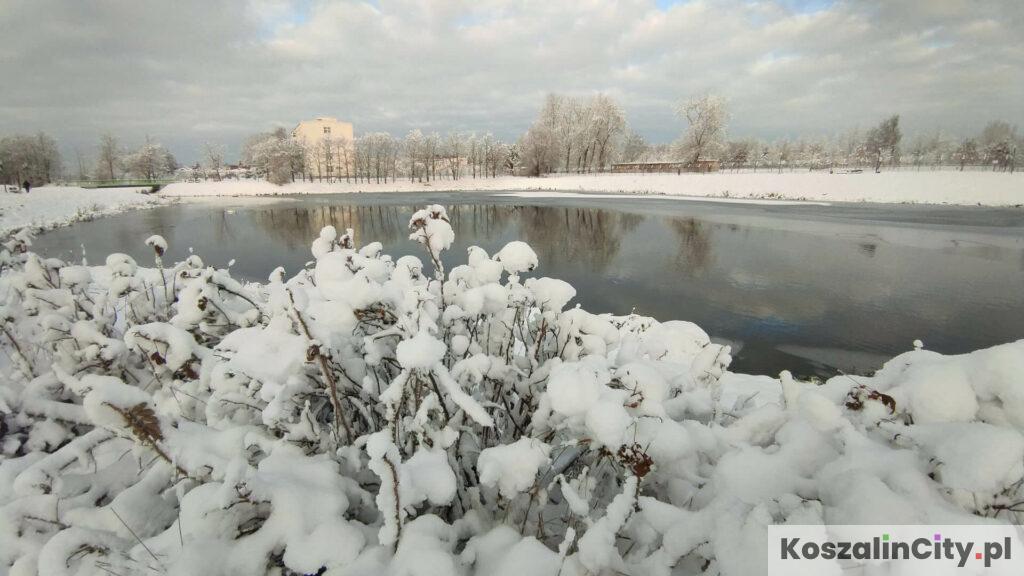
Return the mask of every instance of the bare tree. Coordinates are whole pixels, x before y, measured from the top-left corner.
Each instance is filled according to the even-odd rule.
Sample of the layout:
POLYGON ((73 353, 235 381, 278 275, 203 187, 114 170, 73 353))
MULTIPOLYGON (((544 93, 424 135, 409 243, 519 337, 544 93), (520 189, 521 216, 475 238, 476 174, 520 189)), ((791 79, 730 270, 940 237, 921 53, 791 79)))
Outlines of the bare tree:
POLYGON ((456 132, 450 132, 446 137, 442 153, 444 157, 450 176, 453 181, 459 179, 461 169, 463 136, 456 132))
POLYGON ((929 140, 928 148, 933 159, 932 163, 933 167, 937 167, 946 161, 952 150, 952 145, 946 134, 941 130, 936 130, 929 140))
POLYGON ((625 133, 626 125, 625 117, 617 102, 605 95, 599 94, 588 104, 591 111, 589 115, 591 121, 589 133, 592 144, 588 147, 592 149, 588 170, 595 165, 598 171, 603 171, 610 159, 615 143, 625 133))
POLYGON ((34 185, 47 184, 61 171, 61 158, 56 141, 46 133, 40 132, 33 136, 18 134, 3 138, 0 142, 0 180, 17 184, 27 181, 34 185))
POLYGON ((724 142, 727 117, 724 98, 712 95, 706 95, 701 97, 691 99, 681 104, 677 109, 677 115, 684 119, 688 122, 688 128, 677 144, 678 156, 683 159, 692 167, 696 167, 702 157, 718 153, 724 142))
POLYGON ((347 183, 351 181, 353 165, 353 142, 346 138, 341 137, 335 140, 335 144, 337 149, 336 156, 341 166, 340 167, 345 175, 345 179, 347 183))
POLYGON ((865 144, 867 151, 874 161, 875 172, 879 172, 883 161, 886 158, 892 167, 899 165, 900 155, 899 145, 902 138, 902 133, 899 126, 899 115, 894 115, 885 119, 877 126, 868 132, 865 144))
POLYGON ((56 140, 43 132, 38 132, 34 138, 32 145, 32 160, 37 169, 37 181, 44 183, 50 183, 61 165, 61 158, 56 140))
POLYGON ((979 157, 977 142, 972 138, 964 138, 955 151, 953 155, 958 164, 959 170, 963 171, 966 165, 978 163, 979 157))
POLYGON ((477 178, 479 162, 479 141, 477 136, 475 133, 471 133, 468 137, 466 142, 467 154, 467 161, 472 171, 473 180, 477 178))
POLYGON ((631 130, 626 133, 623 142, 621 156, 621 161, 626 162, 637 162, 646 156, 649 151, 650 146, 643 136, 631 130))
POLYGON ((424 140, 424 165, 426 169, 427 181, 436 180, 436 168, 439 157, 440 141, 440 135, 436 132, 431 132, 424 140))
POLYGON ((206 166, 206 173, 213 172, 216 181, 221 181, 221 170, 223 166, 224 153, 223 146, 208 142, 204 144, 203 153, 206 166))
POLYGON ((521 139, 518 147, 522 155, 522 165, 527 175, 532 176, 539 176, 551 172, 557 160, 558 151, 557 138, 549 126, 539 121, 534 123, 521 139))
POLYGON ((422 181, 423 175, 419 168, 420 164, 424 138, 422 132, 417 129, 409 132, 406 136, 403 143, 403 148, 408 164, 408 175, 411 182, 418 178, 422 181))
POLYGON ((737 140, 728 142, 725 160, 735 170, 745 165, 749 160, 754 143, 748 140, 737 140))
POLYGON ((108 133, 101 136, 98 146, 96 170, 96 175, 97 179, 114 180, 120 175, 120 165, 124 155, 121 149, 117 138, 111 134, 108 133))
POLYGON ((495 139, 491 139, 486 158, 487 162, 486 166, 489 170, 492 178, 497 177, 499 168, 505 166, 509 153, 509 147, 500 141, 495 139))
POLYGON ((88 179, 88 176, 85 164, 85 158, 83 154, 80 150, 76 148, 75 150, 77 169, 76 180, 83 181, 88 179))

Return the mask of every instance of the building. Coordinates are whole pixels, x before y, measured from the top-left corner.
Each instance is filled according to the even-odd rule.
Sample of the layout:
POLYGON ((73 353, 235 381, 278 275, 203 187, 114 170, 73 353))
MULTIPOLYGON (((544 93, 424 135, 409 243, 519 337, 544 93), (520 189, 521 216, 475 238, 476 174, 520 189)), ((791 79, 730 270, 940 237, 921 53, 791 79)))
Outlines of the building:
POLYGON ((701 158, 694 164, 687 162, 641 162, 621 163, 613 164, 612 169, 613 172, 669 173, 694 172, 714 172, 719 170, 719 160, 701 158))
POLYGON ((677 173, 682 171, 685 166, 683 162, 632 162, 628 163, 615 163, 612 167, 612 172, 630 172, 653 173, 677 173))
POLYGON ((291 137, 305 147, 308 152, 307 163, 309 175, 321 180, 326 179, 343 178, 352 168, 354 132, 352 123, 340 121, 332 117, 319 117, 312 120, 301 121, 291 132, 291 137))
POLYGON ((711 159, 701 158, 697 160, 696 164, 693 168, 693 171, 702 172, 717 172, 720 168, 720 161, 717 159, 711 159))

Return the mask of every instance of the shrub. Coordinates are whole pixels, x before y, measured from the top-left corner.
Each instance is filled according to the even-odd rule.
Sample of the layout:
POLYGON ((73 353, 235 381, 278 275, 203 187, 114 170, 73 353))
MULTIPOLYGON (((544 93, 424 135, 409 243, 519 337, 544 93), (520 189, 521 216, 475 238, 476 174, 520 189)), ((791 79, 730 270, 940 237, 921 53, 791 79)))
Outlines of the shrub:
MULTIPOLYGON (((244 284, 194 256, 165 268, 166 240, 155 235, 145 241, 155 252, 155 266, 145 269, 124 253, 110 255, 103 266, 74 265, 32 254, 26 233, 8 239, 0 253, 4 348, 11 360, 0 382, 0 527, 0 566, 14 574, 444 574, 669 573, 674 567, 723 574, 747 574, 731 536, 752 523, 824 520, 825 508, 852 509, 865 491, 827 489, 853 470, 867 487, 886 474, 863 460, 864 445, 888 455, 911 445, 926 463, 941 431, 925 433, 911 425, 915 403, 901 395, 901 372, 853 382, 832 380, 821 386, 727 373, 730 354, 692 323, 593 314, 568 306, 576 291, 559 279, 524 277, 539 265, 528 245, 514 241, 492 256, 470 247, 466 264, 445 270, 442 255, 455 238, 444 208, 433 205, 412 215, 410 239, 423 245, 430 268, 412 256, 392 260, 377 242, 357 248, 351 235, 327 226, 312 244, 315 263, 288 279, 279 267, 265 284, 244 284)), ((983 472, 990 481, 976 486, 968 470, 960 470, 952 487, 917 461, 899 460, 901 482, 918 482, 928 493, 890 496, 942 519, 1005 510, 1022 477, 1020 433, 1005 424, 956 434, 1002 447, 1001 468, 983 472)), ((1020 345, 997 353, 1019 360, 1020 345)), ((928 414, 967 414, 933 407, 928 414)), ((917 349, 919 362, 938 360, 917 349)))

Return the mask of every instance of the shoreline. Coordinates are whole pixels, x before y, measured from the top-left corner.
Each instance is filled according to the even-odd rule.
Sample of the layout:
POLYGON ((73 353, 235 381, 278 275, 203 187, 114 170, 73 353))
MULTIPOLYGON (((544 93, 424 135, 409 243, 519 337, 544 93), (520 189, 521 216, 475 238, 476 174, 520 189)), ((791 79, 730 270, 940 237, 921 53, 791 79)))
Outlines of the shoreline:
POLYGON ((1015 207, 1024 206, 1024 177, 1006 173, 937 171, 933 172, 885 172, 878 174, 836 174, 799 172, 778 174, 761 173, 667 174, 616 174, 556 175, 537 178, 516 176, 424 182, 346 183, 294 182, 279 187, 264 181, 182 182, 167 185, 157 195, 163 197, 263 196, 362 193, 461 192, 558 193, 563 194, 598 193, 642 197, 676 197, 683 199, 730 202, 756 200, 772 203, 783 201, 804 203, 829 202, 1015 207))
POLYGON ((650 199, 670 199, 686 202, 788 206, 826 206, 834 204, 875 204, 1018 209, 1024 207, 1024 176, 1003 173, 938 171, 932 172, 892 172, 876 174, 783 173, 645 174, 618 174, 556 175, 538 178, 511 176, 426 182, 351 183, 326 183, 296 182, 280 186, 261 181, 179 182, 168 185, 156 194, 143 194, 133 189, 86 189, 68 186, 44 186, 28 194, 0 194, 0 233, 7 234, 27 228, 35 233, 133 209, 157 207, 179 201, 201 201, 219 198, 269 198, 351 194, 434 193, 490 193, 515 199, 600 197, 617 200, 650 199))
POLYGON ((85 189, 77 187, 47 186, 33 189, 30 193, 0 195, 0 234, 5 236, 26 228, 34 234, 105 216, 113 215, 130 210, 151 208, 176 202, 173 198, 144 194, 132 189, 85 189))

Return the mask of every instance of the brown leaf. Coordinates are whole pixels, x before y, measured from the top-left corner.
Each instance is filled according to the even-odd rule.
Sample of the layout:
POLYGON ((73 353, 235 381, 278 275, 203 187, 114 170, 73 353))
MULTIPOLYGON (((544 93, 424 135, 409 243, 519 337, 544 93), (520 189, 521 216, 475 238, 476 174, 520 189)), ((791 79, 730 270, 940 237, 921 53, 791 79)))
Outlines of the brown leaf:
POLYGON ((159 419, 153 410, 146 403, 142 402, 128 409, 124 409, 109 403, 105 403, 120 415, 124 421, 125 426, 131 430, 134 436, 140 440, 152 443, 164 439, 160 425, 159 419))
POLYGON ((631 445, 624 445, 620 447, 617 453, 617 457, 622 464, 630 468, 635 476, 639 478, 643 478, 650 472, 653 467, 653 460, 643 449, 639 444, 635 443, 631 445))

